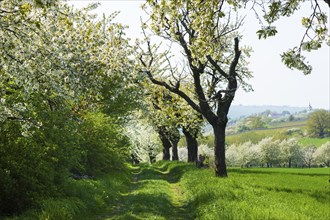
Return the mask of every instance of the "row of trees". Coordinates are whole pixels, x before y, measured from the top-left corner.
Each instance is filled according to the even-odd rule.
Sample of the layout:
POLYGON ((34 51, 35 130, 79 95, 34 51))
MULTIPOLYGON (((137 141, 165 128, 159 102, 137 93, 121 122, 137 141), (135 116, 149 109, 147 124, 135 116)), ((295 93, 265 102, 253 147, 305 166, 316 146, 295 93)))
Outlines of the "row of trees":
MULTIPOLYGON (((183 0, 175 1, 162 1, 147 0, 144 8, 150 16, 149 20, 142 25, 144 31, 148 30, 166 41, 176 44, 181 48, 183 56, 185 69, 172 68, 171 61, 168 57, 168 50, 163 53, 159 52, 159 47, 151 44, 150 39, 146 39, 146 45, 138 51, 138 57, 141 63, 142 70, 152 83, 163 88, 179 96, 193 109, 199 114, 212 126, 214 135, 215 169, 216 176, 226 177, 225 134, 228 118, 229 109, 239 86, 248 91, 252 89, 246 81, 252 76, 247 67, 247 60, 251 49, 238 45, 241 37, 239 30, 243 21, 239 13, 241 8, 251 6, 261 23, 265 24, 257 33, 260 38, 266 38, 277 33, 273 23, 283 16, 289 16, 299 9, 300 1, 292 0, 283 2, 279 1, 243 1, 239 0, 229 1, 220 0, 204 1, 187 1, 183 0), (231 16, 232 12, 236 13, 236 20, 231 16), (188 85, 189 92, 181 85, 188 85)), ((295 68, 309 74, 312 68, 305 60, 302 54, 303 50, 309 51, 318 49, 323 42, 327 42, 327 21, 325 13, 322 11, 318 1, 312 1, 311 5, 313 9, 312 15, 303 19, 303 24, 306 30, 299 46, 292 49, 282 55, 283 62, 290 68, 295 68)))
POLYGON ((230 166, 251 167, 263 166, 270 167, 276 166, 279 167, 293 167, 291 166, 299 167, 324 166, 330 166, 330 141, 317 148, 314 146, 301 147, 295 138, 286 139, 281 141, 279 140, 273 140, 270 136, 269 138, 265 138, 256 144, 249 142, 237 145, 230 145, 227 149, 227 161, 230 166))

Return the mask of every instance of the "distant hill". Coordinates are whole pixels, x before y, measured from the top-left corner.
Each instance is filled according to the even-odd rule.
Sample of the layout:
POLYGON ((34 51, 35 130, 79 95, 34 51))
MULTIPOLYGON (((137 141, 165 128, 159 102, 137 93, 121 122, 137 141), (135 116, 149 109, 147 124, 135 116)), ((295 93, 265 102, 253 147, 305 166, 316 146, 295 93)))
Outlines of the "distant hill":
POLYGON ((269 105, 259 106, 252 106, 238 105, 234 105, 230 107, 229 115, 229 118, 233 119, 237 119, 241 117, 247 117, 256 114, 264 112, 268 110, 275 113, 282 113, 283 111, 287 111, 291 113, 289 114, 292 114, 303 111, 308 109, 308 107, 300 107, 280 106, 273 106, 269 105))

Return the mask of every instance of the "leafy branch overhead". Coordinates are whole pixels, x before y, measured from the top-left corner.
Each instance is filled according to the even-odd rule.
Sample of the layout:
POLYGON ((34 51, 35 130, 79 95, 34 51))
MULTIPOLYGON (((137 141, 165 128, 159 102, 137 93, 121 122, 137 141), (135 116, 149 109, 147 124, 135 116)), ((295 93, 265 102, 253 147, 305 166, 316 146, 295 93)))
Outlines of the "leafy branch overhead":
POLYGON ((312 69, 302 52, 305 51, 309 52, 321 48, 322 44, 325 43, 330 47, 330 39, 327 21, 328 19, 326 14, 327 8, 329 9, 330 5, 329 1, 326 0, 323 2, 315 0, 307 1, 298 0, 278 1, 260 1, 254 0, 252 7, 259 21, 263 26, 257 33, 259 39, 277 35, 277 30, 275 25, 273 24, 282 17, 289 17, 299 10, 302 4, 310 4, 310 15, 302 18, 301 23, 305 31, 298 45, 291 49, 281 55, 282 60, 285 65, 291 69, 296 69, 301 71, 306 75, 311 73, 312 69), (325 4, 327 2, 328 8, 325 4))

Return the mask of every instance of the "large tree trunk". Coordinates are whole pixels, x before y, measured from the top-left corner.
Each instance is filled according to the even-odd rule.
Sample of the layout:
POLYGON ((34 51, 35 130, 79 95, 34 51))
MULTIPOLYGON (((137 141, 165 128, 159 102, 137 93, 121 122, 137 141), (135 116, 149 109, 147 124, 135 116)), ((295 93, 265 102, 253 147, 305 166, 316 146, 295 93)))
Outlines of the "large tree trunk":
POLYGON ((169 141, 167 139, 168 143, 167 145, 167 142, 165 146, 163 142, 163 160, 170 160, 170 148, 171 146, 169 141))
POLYGON ((213 125, 214 136, 214 140, 215 164, 215 175, 221 177, 227 177, 227 173, 225 157, 225 132, 226 124, 221 124, 219 125, 215 124, 217 125, 213 125))
POLYGON ((178 149, 177 149, 178 147, 178 143, 180 139, 179 138, 175 138, 171 140, 172 146, 172 160, 175 161, 179 160, 178 153, 178 149))
POLYGON ((171 143, 166 136, 165 133, 160 130, 159 129, 158 133, 163 146, 163 160, 170 160, 170 153, 171 143))
POLYGON ((184 128, 183 127, 183 132, 185 136, 186 140, 187 147, 188 153, 188 162, 196 162, 198 153, 198 145, 197 138, 189 132, 184 128))

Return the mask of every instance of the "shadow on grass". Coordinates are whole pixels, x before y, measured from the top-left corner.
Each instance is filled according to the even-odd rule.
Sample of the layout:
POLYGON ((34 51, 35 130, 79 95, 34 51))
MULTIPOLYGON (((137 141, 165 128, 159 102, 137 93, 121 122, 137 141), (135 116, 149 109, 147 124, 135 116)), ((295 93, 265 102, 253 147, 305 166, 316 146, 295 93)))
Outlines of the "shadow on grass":
POLYGON ((179 219, 177 220, 194 219, 193 214, 189 212, 191 209, 190 204, 182 202, 178 203, 173 201, 174 196, 171 190, 171 184, 177 184, 185 171, 194 167, 190 164, 184 163, 164 163, 151 165, 142 164, 138 165, 139 170, 136 169, 132 170, 133 177, 130 192, 119 195, 118 201, 109 208, 106 214, 98 219, 179 219))
POLYGON ((184 173, 189 170, 194 169, 195 169, 193 163, 189 163, 177 162, 178 163, 172 162, 165 163, 167 162, 164 163, 160 165, 156 164, 152 166, 148 166, 142 165, 141 167, 141 171, 138 175, 140 176, 140 179, 149 180, 147 179, 154 180, 165 180, 170 183, 175 183, 179 182, 184 173))

